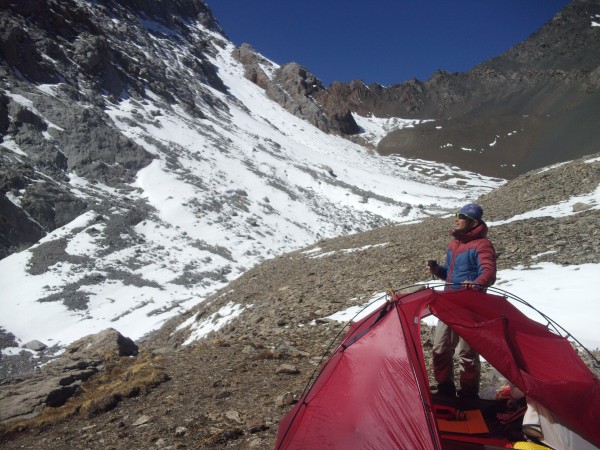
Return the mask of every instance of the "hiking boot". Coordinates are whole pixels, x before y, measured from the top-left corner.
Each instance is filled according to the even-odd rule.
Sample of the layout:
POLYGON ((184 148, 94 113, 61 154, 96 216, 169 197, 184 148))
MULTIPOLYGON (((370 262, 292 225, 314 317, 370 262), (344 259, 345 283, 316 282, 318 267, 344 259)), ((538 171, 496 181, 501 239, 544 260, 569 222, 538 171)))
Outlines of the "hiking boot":
POLYGON ((446 383, 442 383, 438 384, 436 392, 432 392, 432 395, 438 396, 449 397, 455 397, 456 395, 456 389, 454 383, 450 382, 444 382, 446 383))

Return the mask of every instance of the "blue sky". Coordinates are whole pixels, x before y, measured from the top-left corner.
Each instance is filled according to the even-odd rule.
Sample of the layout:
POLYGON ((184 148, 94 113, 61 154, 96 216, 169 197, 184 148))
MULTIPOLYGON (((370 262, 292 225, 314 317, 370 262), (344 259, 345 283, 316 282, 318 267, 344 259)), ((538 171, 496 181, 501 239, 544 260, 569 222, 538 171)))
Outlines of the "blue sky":
POLYGON ((278 0, 205 0, 230 39, 237 45, 248 43, 266 57, 279 64, 295 61, 304 66, 327 85, 334 81, 348 81, 360 78, 368 84, 375 82, 385 85, 403 82, 414 77, 425 81, 438 69, 454 72, 467 70, 475 65, 501 53, 525 39, 547 22, 570 1, 564 0, 375 0, 304 0, 300 1, 278 0))

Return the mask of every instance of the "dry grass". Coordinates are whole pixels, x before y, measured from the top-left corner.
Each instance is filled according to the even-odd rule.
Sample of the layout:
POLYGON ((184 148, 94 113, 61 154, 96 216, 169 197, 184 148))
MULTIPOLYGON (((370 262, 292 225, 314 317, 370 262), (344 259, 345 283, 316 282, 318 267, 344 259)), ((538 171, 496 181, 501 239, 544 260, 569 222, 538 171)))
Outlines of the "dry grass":
POLYGON ((81 385, 77 393, 62 406, 57 408, 47 407, 38 415, 32 418, 14 421, 0 426, 0 438, 6 438, 14 433, 37 429, 42 429, 55 424, 71 416, 78 415, 89 417, 111 410, 123 399, 145 394, 156 386, 168 380, 169 377, 164 368, 160 366, 160 357, 139 356, 135 358, 113 358, 106 362, 104 369, 81 385))

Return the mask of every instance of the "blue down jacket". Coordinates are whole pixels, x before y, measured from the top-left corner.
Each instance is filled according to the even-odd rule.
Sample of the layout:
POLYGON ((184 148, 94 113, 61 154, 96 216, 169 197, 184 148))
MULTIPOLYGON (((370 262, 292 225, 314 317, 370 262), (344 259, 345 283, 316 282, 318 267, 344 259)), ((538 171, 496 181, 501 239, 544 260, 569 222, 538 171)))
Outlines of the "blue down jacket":
POLYGON ((459 289, 463 281, 470 281, 483 287, 491 286, 496 280, 496 254, 493 245, 487 238, 488 226, 483 222, 466 234, 451 232, 454 239, 449 242, 445 264, 438 267, 437 276, 451 284, 450 289, 459 289))

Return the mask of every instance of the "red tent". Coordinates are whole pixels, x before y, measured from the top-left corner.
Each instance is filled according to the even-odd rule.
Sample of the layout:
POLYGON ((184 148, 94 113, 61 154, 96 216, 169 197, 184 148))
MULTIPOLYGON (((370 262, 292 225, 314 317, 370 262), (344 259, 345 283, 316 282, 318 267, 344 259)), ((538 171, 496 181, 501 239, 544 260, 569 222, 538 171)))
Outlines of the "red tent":
POLYGON ((503 297, 473 290, 440 291, 428 288, 414 293, 396 296, 372 314, 352 325, 339 346, 325 365, 311 388, 280 423, 276 449, 441 449, 443 438, 435 419, 420 339, 420 319, 431 312, 460 335, 506 378, 531 398, 552 411, 559 422, 600 448, 600 385, 598 379, 583 362, 566 338, 552 332, 546 327, 528 318, 503 297))

